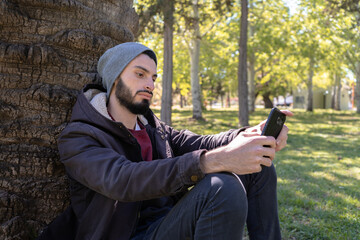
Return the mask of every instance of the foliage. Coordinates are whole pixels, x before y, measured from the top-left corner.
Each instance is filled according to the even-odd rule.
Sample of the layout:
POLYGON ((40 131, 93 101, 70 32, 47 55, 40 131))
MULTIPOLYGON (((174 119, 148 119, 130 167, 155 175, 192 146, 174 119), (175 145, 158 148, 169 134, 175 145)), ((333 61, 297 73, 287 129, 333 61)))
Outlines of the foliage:
POLYGON ((213 28, 203 37, 202 42, 200 65, 200 74, 203 93, 204 97, 208 100, 215 100, 220 96, 224 96, 226 92, 233 95, 237 95, 237 78, 236 74, 237 64, 237 50, 238 52, 237 40, 233 35, 229 25, 233 23, 230 21, 231 15, 227 14, 226 16, 227 20, 216 23, 216 27, 213 28), (225 30, 220 32, 218 32, 219 27, 225 30), (220 46, 214 48, 213 46, 220 46), (227 32, 226 29, 229 29, 227 32))
POLYGON ((348 12, 358 12, 359 10, 359 5, 360 1, 358 0, 327 0, 329 3, 331 8, 335 10, 342 9, 348 12))
MULTIPOLYGON (((308 79, 310 58, 314 61, 313 69, 314 73, 313 82, 314 87, 321 87, 327 89, 334 85, 334 74, 341 76, 343 84, 350 85, 354 81, 354 77, 349 77, 350 70, 355 76, 356 66, 360 58, 359 46, 360 32, 356 17, 357 11, 352 11, 359 1, 353 0, 334 1, 330 0, 299 0, 298 10, 291 13, 283 0, 277 0, 261 1, 251 0, 249 7, 249 28, 251 32, 248 38, 248 65, 254 64, 255 76, 256 95, 270 94, 271 98, 281 95, 291 94, 293 89, 298 86, 305 87, 308 79)), ((236 77, 238 57, 238 44, 240 28, 240 6, 239 1, 226 1, 226 4, 220 4, 221 1, 200 1, 201 5, 200 19, 201 23, 200 30, 202 34, 199 73, 202 91, 203 102, 217 101, 225 96, 237 97, 237 84, 236 77)), ((174 59, 174 79, 173 86, 176 93, 181 93, 189 99, 190 85, 189 35, 186 31, 192 23, 189 13, 188 1, 176 1, 175 8, 174 59)), ((162 15, 155 15, 150 28, 145 29, 139 40, 152 44, 151 47, 162 49, 162 41, 153 39, 161 39, 160 30, 152 31, 162 25, 162 15)), ((151 0, 138 0, 137 2, 146 2, 151 9, 151 0)), ((161 0, 152 0, 156 2, 161 0)))
POLYGON ((260 2, 253 5, 250 10, 250 23, 254 32, 253 36, 249 39, 249 52, 255 54, 255 82, 257 87, 256 92, 261 95, 269 91, 274 96, 283 95, 287 92, 289 92, 288 85, 289 70, 283 66, 286 60, 285 56, 286 52, 284 51, 288 48, 289 36, 289 17, 288 10, 282 1, 272 0, 273 1, 260 2), (279 86, 283 86, 280 89, 279 86))
MULTIPOLYGON (((360 115, 347 111, 319 110, 312 112, 306 112, 302 110, 292 110, 296 116, 287 119, 287 125, 290 129, 287 148, 277 153, 274 163, 276 167, 278 176, 278 191, 279 213, 283 239, 341 239, 348 240, 357 239, 360 234, 360 190, 358 186, 360 179, 360 158, 359 154, 360 144, 360 115)), ((187 129, 200 134, 213 134, 237 127, 237 110, 216 110, 203 112, 207 121, 197 122, 191 119, 191 111, 174 109, 173 114, 173 126, 178 129, 187 129)), ((266 118, 269 110, 257 109, 250 117, 250 125, 254 125, 266 118)))

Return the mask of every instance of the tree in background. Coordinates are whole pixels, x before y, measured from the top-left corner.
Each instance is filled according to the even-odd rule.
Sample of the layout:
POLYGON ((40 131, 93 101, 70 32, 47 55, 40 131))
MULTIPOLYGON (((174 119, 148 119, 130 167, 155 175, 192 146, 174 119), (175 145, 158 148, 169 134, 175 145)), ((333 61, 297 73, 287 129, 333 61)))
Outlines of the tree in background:
POLYGON ((211 1, 197 0, 193 0, 180 4, 180 16, 183 24, 178 27, 180 34, 184 37, 183 40, 186 44, 189 51, 190 59, 190 76, 193 111, 193 119, 203 119, 202 114, 203 103, 202 100, 202 91, 200 81, 200 71, 199 67, 200 53, 200 48, 202 40, 211 30, 212 28, 216 27, 219 22, 225 20, 223 15, 231 6, 231 1, 225 1, 225 2, 218 0, 211 1))
POLYGON ((339 37, 342 39, 341 43, 334 41, 333 42, 338 45, 341 44, 342 47, 346 49, 345 54, 349 68, 354 74, 356 79, 355 92, 355 100, 357 109, 357 113, 360 113, 360 49, 360 9, 360 0, 343 0, 341 1, 327 0, 329 7, 332 10, 330 15, 335 17, 333 18, 337 18, 340 16, 342 20, 347 19, 342 25, 342 29, 341 33, 339 37))
POLYGON ((174 9, 174 1, 170 0, 163 4, 162 9, 163 7, 164 23, 164 63, 163 70, 162 87, 161 110, 161 120, 170 125, 171 123, 172 93, 173 71, 173 33, 174 15, 173 17, 174 9))
POLYGON ((296 60, 296 64, 293 64, 294 68, 292 69, 306 86, 307 88, 307 102, 306 111, 313 111, 313 78, 319 68, 319 64, 325 56, 324 52, 323 43, 325 41, 324 32, 326 29, 324 26, 324 5, 322 1, 312 0, 300 1, 301 10, 292 18, 292 30, 295 34, 292 40, 292 46, 291 51, 296 60))
MULTIPOLYGON (((202 37, 200 57, 200 79, 202 90, 202 95, 205 103, 211 104, 220 101, 221 106, 230 106, 230 96, 237 96, 237 79, 235 74, 238 64, 238 59, 237 55, 239 46, 238 47, 239 31, 239 21, 234 21, 234 12, 224 12, 222 13, 224 21, 217 21, 214 27, 212 22, 208 29, 207 34, 202 37), (232 31, 234 28, 236 32, 232 31), (223 29, 220 32, 219 29, 223 29)), ((240 7, 235 4, 232 7, 237 14, 240 15, 240 7)))
MULTIPOLYGON (((200 51, 200 46, 202 39, 222 18, 222 14, 225 8, 229 9, 231 5, 230 1, 226 1, 225 4, 218 0, 209 2, 205 1, 194 0, 190 1, 178 1, 174 2, 175 8, 175 20, 176 18, 175 32, 182 37, 180 45, 186 46, 190 60, 190 73, 191 93, 193 109, 193 119, 202 119, 202 91, 200 81, 200 71, 199 67, 200 51), (216 18, 214 22, 214 17, 216 18)), ((151 12, 153 17, 151 21, 146 20, 147 23, 153 23, 149 29, 153 32, 158 32, 153 26, 159 26, 155 19, 159 20, 159 16, 155 15, 156 10, 160 8, 155 6, 161 1, 151 1, 137 1, 143 10, 141 10, 140 17, 144 14, 146 18, 151 12), (148 6, 148 11, 144 6, 148 6)), ((144 41, 149 36, 143 35, 144 41)), ((179 82, 174 84, 177 84, 175 85, 179 86, 179 82)))
POLYGON ((275 0, 264 2, 252 2, 249 9, 250 13, 249 23, 250 22, 248 46, 248 69, 249 75, 248 79, 249 87, 249 101, 250 111, 254 110, 255 100, 257 95, 262 96, 265 108, 269 108, 273 107, 271 97, 279 96, 278 94, 286 95, 285 91, 290 92, 288 84, 291 75, 284 66, 286 63, 286 57, 289 39, 289 21, 290 17, 287 8, 282 1, 275 0))
MULTIPOLYGON (((160 62, 163 63, 162 73, 163 71, 162 80, 161 109, 161 120, 171 125, 172 92, 173 72, 173 44, 174 6, 175 1, 153 0, 144 0, 140 1, 137 1, 137 11, 140 17, 139 30, 137 37, 138 39, 142 33, 146 39, 151 32, 152 34, 157 33, 162 34, 163 40, 163 60, 160 62), (163 26, 159 26, 159 15, 162 15, 163 22, 163 26)), ((159 53, 157 57, 161 57, 159 53)), ((159 69, 162 65, 158 65, 159 69)))
POLYGON ((203 119, 202 115, 202 111, 201 90, 199 76, 199 68, 200 48, 201 38, 202 38, 200 30, 200 5, 199 0, 191 0, 191 9, 189 18, 184 15, 188 29, 190 33, 190 40, 188 43, 188 48, 190 55, 190 64, 191 68, 190 73, 191 91, 193 111, 193 118, 199 120, 203 119))
MULTIPOLYGON (((249 111, 253 110, 256 97, 261 95, 265 107, 273 107, 273 98, 290 95, 296 87, 308 89, 308 110, 312 110, 312 87, 321 87, 327 89, 335 84, 334 89, 339 92, 339 85, 345 83, 344 71, 351 70, 356 77, 356 71, 358 58, 356 53, 358 37, 354 23, 355 14, 343 14, 330 20, 330 15, 327 11, 328 4, 327 0, 300 0, 298 10, 291 13, 282 0, 256 1, 249 1, 249 29, 247 45, 247 58, 249 111), (330 41, 334 41, 341 45, 336 50, 330 41), (334 71, 335 65, 338 70, 334 71)), ((241 1, 229 1, 232 8, 226 8, 225 3, 221 8, 217 7, 218 1, 199 1, 199 17, 201 42, 198 71, 202 106, 218 101, 224 102, 224 95, 228 99, 237 97, 238 82, 234 78, 233 73, 238 71, 239 43, 241 1)), ((190 1, 175 2, 174 20, 175 18, 173 48, 176 53, 173 84, 174 94, 179 94, 182 103, 191 98, 191 83, 190 79, 191 71, 189 62, 190 56, 189 46, 192 35, 190 29, 193 19, 190 15, 192 10, 190 1)), ((156 33, 146 34, 145 41, 152 42, 155 47, 162 46, 158 38, 163 36, 156 33)), ((154 28, 162 27, 163 18, 158 16, 150 27, 154 28)), ((340 98, 336 97, 334 103, 340 98)))
MULTIPOLYGON (((344 31, 342 21, 346 20, 346 16, 332 18, 328 15, 325 21, 326 29, 324 37, 327 41, 323 41, 324 55, 325 56, 320 66, 320 74, 323 73, 323 78, 328 78, 329 80, 324 88, 332 87, 331 94, 332 95, 331 102, 331 107, 335 110, 340 110, 341 104, 340 105, 341 99, 342 80, 345 76, 346 63, 346 59, 345 55, 348 48, 344 46, 342 39, 340 37, 343 31, 344 31)), ((321 81, 321 79, 317 79, 316 83, 321 81)), ((324 13, 328 11, 327 9, 324 9, 324 13)))
POLYGON ((240 29, 239 50, 239 54, 238 77, 238 85, 239 119, 239 126, 249 126, 248 101, 247 68, 247 40, 248 28, 247 30, 248 24, 248 0, 241 0, 241 25, 240 29))

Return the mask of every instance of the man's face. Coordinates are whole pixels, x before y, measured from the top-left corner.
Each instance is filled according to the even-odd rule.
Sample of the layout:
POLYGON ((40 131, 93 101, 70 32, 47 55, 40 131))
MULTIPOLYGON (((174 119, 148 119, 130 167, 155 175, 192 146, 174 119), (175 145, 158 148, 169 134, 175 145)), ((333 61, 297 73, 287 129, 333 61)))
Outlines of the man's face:
POLYGON ((156 65, 154 61, 150 57, 145 54, 141 54, 130 62, 121 74, 117 81, 115 83, 115 94, 117 99, 119 103, 128 109, 131 113, 136 114, 144 114, 148 111, 150 104, 151 99, 153 95, 154 86, 154 82, 157 78, 156 69, 156 65))

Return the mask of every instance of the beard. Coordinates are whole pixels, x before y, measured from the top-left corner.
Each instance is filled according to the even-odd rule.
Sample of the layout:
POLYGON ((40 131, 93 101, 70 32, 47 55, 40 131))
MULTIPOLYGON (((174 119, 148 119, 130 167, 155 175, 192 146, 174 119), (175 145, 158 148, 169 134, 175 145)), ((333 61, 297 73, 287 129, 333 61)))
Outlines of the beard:
POLYGON ((131 113, 135 114, 139 114, 143 115, 146 114, 149 109, 150 105, 150 101, 146 100, 148 99, 143 99, 141 102, 137 103, 134 102, 135 97, 137 93, 142 92, 146 92, 152 94, 152 92, 145 90, 140 90, 136 92, 134 96, 131 95, 131 91, 130 90, 123 82, 121 78, 120 79, 118 83, 117 82, 115 94, 117 99, 119 103, 127 108, 131 113))

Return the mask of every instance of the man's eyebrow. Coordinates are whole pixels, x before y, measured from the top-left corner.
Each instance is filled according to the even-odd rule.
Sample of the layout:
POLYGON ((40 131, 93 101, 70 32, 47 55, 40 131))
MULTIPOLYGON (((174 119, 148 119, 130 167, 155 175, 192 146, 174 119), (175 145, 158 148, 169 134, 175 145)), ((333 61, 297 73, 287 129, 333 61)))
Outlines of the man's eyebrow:
MULTIPOLYGON (((141 66, 137 65, 135 66, 134 67, 134 68, 138 68, 146 72, 147 73, 151 72, 147 69, 141 66)), ((157 78, 158 75, 156 74, 152 75, 157 78)))

